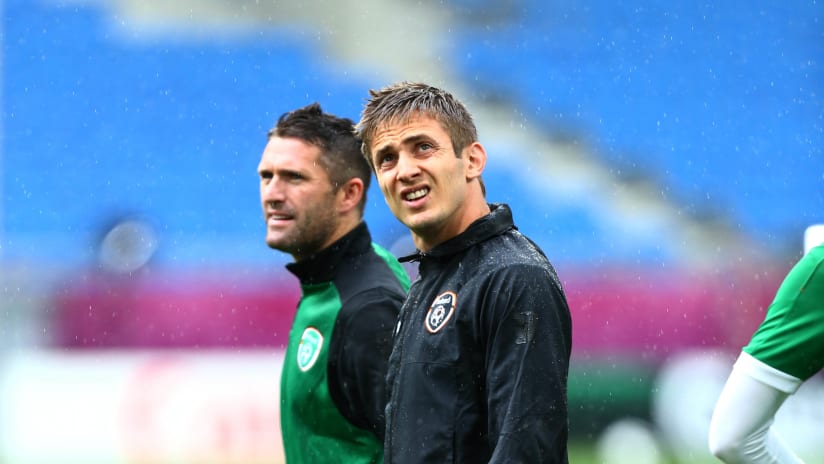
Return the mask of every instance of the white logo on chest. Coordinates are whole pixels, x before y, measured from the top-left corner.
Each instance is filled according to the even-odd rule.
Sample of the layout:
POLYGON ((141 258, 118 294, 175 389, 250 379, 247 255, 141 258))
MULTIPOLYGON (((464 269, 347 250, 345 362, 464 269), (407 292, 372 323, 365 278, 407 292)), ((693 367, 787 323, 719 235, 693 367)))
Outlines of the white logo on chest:
POLYGON ((446 291, 435 298, 426 315, 425 322, 425 327, 428 332, 434 334, 441 330, 450 320, 456 308, 457 300, 457 296, 455 292, 451 291, 446 291))
POLYGON ((324 340, 322 335, 315 327, 307 327, 302 334, 297 351, 297 363, 300 370, 305 372, 313 366, 319 357, 324 340))

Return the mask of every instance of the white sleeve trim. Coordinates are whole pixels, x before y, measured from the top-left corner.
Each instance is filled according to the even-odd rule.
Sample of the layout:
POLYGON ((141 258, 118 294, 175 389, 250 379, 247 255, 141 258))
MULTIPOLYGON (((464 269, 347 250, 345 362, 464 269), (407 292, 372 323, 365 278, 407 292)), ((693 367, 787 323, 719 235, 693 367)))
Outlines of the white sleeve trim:
POLYGON ((734 365, 733 369, 738 370, 754 379, 774 388, 790 395, 795 393, 801 385, 803 381, 791 375, 770 366, 747 353, 742 351, 734 365))

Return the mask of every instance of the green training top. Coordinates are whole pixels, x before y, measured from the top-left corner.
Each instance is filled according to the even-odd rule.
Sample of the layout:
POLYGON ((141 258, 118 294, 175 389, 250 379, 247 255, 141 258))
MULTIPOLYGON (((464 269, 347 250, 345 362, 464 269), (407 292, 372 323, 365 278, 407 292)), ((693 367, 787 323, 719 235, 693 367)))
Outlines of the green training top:
POLYGON ((364 223, 313 258, 286 266, 301 280, 302 296, 291 328, 281 376, 281 428, 287 464, 334 463, 360 464, 381 463, 383 458, 384 409, 386 400, 385 377, 393 329, 410 280, 398 261, 387 251, 372 243, 364 223))
POLYGON ((804 381, 812 376, 824 367, 824 243, 810 250, 790 271, 780 286, 763 322, 754 334, 749 344, 742 350, 758 360, 778 370, 804 381))

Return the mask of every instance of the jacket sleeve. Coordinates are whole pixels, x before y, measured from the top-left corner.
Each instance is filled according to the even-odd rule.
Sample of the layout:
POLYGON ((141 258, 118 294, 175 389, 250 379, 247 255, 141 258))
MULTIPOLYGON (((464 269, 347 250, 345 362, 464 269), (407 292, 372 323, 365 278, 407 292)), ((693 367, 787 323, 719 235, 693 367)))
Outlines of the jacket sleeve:
POLYGON ((517 265, 504 268, 491 277, 484 296, 482 326, 486 339, 486 387, 489 416, 489 437, 494 447, 490 462, 567 463, 568 418, 567 403, 567 380, 571 347, 571 319, 566 299, 557 277, 551 269, 529 265, 517 265))
POLYGON ((356 426, 373 431, 379 440, 383 440, 385 429, 385 407, 388 397, 385 378, 392 345, 392 334, 402 302, 402 297, 375 288, 353 297, 341 311, 341 316, 335 329, 335 362, 330 364, 330 394, 344 417, 356 426))

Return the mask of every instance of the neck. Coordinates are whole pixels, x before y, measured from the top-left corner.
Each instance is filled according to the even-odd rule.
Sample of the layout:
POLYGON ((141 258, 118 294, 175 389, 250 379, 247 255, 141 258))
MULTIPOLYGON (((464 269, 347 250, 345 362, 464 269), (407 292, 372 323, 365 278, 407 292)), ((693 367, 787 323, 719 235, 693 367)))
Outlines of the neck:
POLYGON ((412 237, 417 249, 423 252, 428 251, 437 245, 446 241, 462 233, 474 222, 490 213, 490 208, 482 194, 478 194, 467 198, 461 210, 456 212, 456 217, 451 220, 446 226, 437 231, 430 233, 426 231, 419 233, 412 231, 412 237))
POLYGON ((316 248, 314 252, 304 255, 292 255, 295 262, 299 262, 308 258, 315 254, 327 249, 358 226, 362 222, 362 217, 358 215, 348 215, 341 218, 334 230, 326 237, 326 239, 320 247, 316 248))

